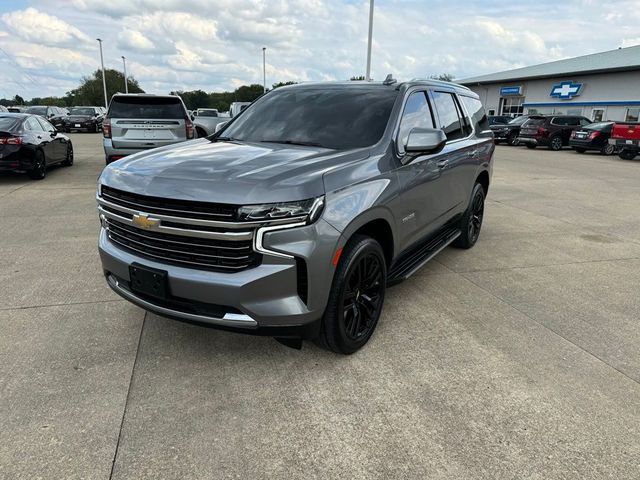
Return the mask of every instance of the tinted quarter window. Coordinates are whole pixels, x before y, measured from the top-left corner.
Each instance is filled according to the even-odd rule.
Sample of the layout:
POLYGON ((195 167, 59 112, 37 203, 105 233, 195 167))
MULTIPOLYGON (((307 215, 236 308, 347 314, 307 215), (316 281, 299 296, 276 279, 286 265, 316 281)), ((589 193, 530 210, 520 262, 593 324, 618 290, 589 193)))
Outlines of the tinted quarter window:
POLYGON ((413 93, 409 96, 405 105, 401 121, 398 138, 398 148, 400 152, 404 153, 404 148, 407 142, 410 131, 414 128, 434 128, 432 116, 427 99, 426 92, 422 91, 413 93))
POLYGON ((47 107, 31 107, 27 108, 26 113, 38 115, 46 115, 47 111, 47 107))
POLYGON ((389 120, 390 113, 398 95, 394 88, 364 86, 360 87, 350 86, 347 88, 335 87, 280 89, 274 90, 252 104, 223 131, 222 136, 235 138, 242 141, 257 142, 302 143, 340 150, 367 147, 375 144, 380 140, 389 120))
POLYGON ((37 117, 38 122, 41 124, 42 128, 46 131, 52 132, 56 130, 54 126, 46 120, 43 118, 39 117, 38 119, 37 117))
POLYGON ((585 118, 580 118, 579 123, 582 126, 588 125, 588 124, 592 123, 591 121, 585 118))
POLYGON ((481 132, 488 129, 488 120, 486 115, 485 110, 480 100, 473 98, 465 96, 460 96, 460 100, 461 99, 467 111, 471 116, 472 123, 475 125, 478 132, 481 132))
POLYGON ((34 132, 43 131, 43 129, 39 122, 34 117, 30 117, 28 118, 27 118, 24 124, 26 129, 34 132))
POLYGON ((108 115, 110 118, 127 119, 182 119, 186 118, 186 112, 183 107, 181 101, 177 98, 139 97, 114 97, 111 102, 108 115))
POLYGON ((460 119, 457 106, 453 94, 444 92, 433 91, 433 96, 436 110, 437 110, 440 122, 440 127, 445 133, 448 140, 453 140, 464 137, 463 126, 460 119))

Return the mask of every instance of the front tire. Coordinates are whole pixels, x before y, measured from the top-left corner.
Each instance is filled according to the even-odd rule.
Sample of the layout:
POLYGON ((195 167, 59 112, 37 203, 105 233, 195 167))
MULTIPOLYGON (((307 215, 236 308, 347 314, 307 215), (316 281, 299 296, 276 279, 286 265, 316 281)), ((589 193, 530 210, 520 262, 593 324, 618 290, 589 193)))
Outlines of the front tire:
POLYGON ((334 276, 326 311, 322 319, 322 326, 316 342, 319 346, 340 354, 352 354, 364 346, 372 336, 381 314, 386 288, 387 269, 383 251, 379 243, 372 238, 361 235, 355 235, 344 249, 334 276))
POLYGON ((67 149, 66 156, 65 160, 60 164, 64 166, 68 167, 73 165, 74 161, 73 147, 71 142, 70 141, 67 145, 67 149))
POLYGON ((469 205, 463 216, 460 220, 459 227, 462 234, 451 244, 456 247, 466 249, 472 248, 478 240, 483 221, 485 197, 484 187, 480 183, 476 183, 472 192, 471 200, 469 205))
POLYGON ((509 134, 507 138, 507 144, 510 146, 517 146, 519 143, 517 133, 513 132, 509 134))

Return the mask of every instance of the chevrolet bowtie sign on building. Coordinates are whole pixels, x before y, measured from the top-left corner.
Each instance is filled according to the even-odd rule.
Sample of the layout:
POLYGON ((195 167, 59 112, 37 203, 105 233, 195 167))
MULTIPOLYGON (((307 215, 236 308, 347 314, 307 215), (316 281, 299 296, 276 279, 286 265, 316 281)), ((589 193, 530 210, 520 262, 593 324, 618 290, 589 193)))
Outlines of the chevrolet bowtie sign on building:
POLYGON ((476 76, 455 81, 468 87, 479 95, 489 115, 504 115, 513 117, 523 115, 558 115, 583 116, 596 122, 609 120, 635 122, 640 119, 640 45, 629 47, 505 71, 476 76))
POLYGON ((576 83, 569 81, 567 82, 563 82, 552 87, 550 95, 552 97, 563 99, 570 99, 576 96, 579 96, 582 89, 583 83, 576 83))

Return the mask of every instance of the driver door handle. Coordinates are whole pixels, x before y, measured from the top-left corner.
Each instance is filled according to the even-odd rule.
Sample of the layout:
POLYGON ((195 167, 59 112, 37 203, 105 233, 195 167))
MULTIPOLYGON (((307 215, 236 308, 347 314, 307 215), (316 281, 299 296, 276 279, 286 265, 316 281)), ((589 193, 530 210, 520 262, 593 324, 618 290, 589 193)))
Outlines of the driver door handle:
POLYGON ((441 160, 443 161, 438 161, 436 164, 439 169, 442 169, 447 167, 449 162, 447 161, 449 160, 441 160))

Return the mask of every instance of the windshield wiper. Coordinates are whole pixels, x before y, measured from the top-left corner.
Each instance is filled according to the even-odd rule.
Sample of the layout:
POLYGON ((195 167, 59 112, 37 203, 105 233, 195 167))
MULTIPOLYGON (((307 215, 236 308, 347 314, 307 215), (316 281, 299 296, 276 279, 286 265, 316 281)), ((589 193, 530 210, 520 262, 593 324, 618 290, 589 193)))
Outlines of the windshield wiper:
POLYGON ((216 142, 218 141, 233 142, 239 142, 240 140, 236 138, 223 136, 219 136, 212 139, 212 140, 216 142))
POLYGON ((325 148, 329 148, 321 144, 316 142, 297 141, 293 140, 261 140, 262 143, 270 143, 285 144, 292 145, 309 146, 325 148))

